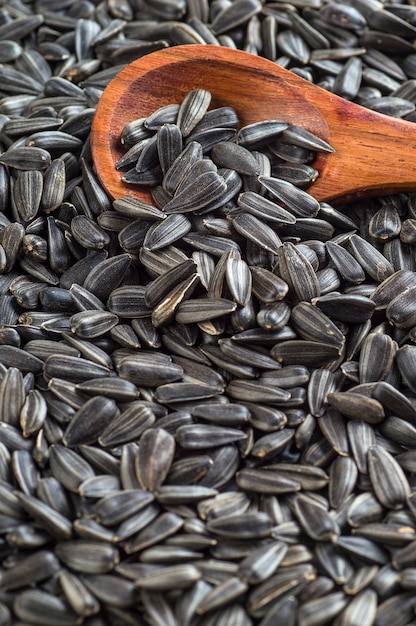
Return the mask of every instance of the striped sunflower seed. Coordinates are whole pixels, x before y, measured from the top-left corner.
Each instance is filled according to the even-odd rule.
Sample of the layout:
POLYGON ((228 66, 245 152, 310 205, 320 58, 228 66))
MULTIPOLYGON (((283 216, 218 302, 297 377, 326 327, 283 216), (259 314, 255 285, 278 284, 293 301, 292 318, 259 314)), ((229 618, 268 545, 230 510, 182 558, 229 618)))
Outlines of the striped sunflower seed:
POLYGON ((380 283, 394 273, 394 269, 384 256, 371 244, 357 235, 355 234, 350 237, 349 243, 352 253, 363 268, 374 280, 380 283))
POLYGON ((279 266, 279 274, 284 281, 288 284, 290 291, 301 301, 310 301, 320 295, 320 287, 315 273, 309 261, 296 246, 289 242, 284 242, 277 251, 279 266))
POLYGON ((261 247, 273 254, 277 254, 282 243, 276 232, 266 224, 250 213, 242 212, 231 221, 236 231, 244 237, 252 241, 261 247))
POLYGON ((252 191, 245 191, 239 195, 237 202, 241 209, 261 219, 268 221, 286 224, 293 224, 296 222, 296 218, 289 212, 277 204, 252 191))
POLYGON ((315 217, 319 210, 319 203, 311 196, 304 191, 285 181, 271 176, 260 176, 259 181, 267 190, 271 194, 286 205, 291 212, 297 217, 315 217))
POLYGON ((89 591, 84 584, 80 577, 68 571, 61 571, 59 575, 59 582, 66 600, 76 614, 82 617, 88 617, 97 613, 100 609, 100 605, 98 601, 89 591))
POLYGON ((5 591, 12 590, 27 586, 49 578, 55 574, 60 570, 60 565, 58 560, 53 553, 47 550, 38 550, 10 569, 3 572, 1 578, 2 587, 5 591))
POLYGON ((162 485, 168 474, 173 460, 175 449, 175 440, 168 432, 160 428, 152 428, 145 431, 141 437, 139 449, 136 455, 135 463, 136 475, 140 485, 144 490, 155 491, 162 485))
POLYGON ((65 601, 49 592, 36 589, 31 590, 24 590, 16 598, 13 604, 13 609, 18 618, 25 621, 28 620, 34 624, 46 624, 49 626, 75 626, 79 620, 79 616, 74 612, 65 601))
POLYGON ((96 442, 103 429, 107 427, 119 414, 117 406, 113 399, 98 395, 88 400, 80 408, 72 417, 70 422, 64 433, 62 441, 65 445, 70 447, 77 446, 81 444, 90 444, 96 442))
POLYGON ((55 548, 55 552, 58 557, 68 568, 74 572, 89 574, 101 574, 112 570, 119 560, 119 553, 117 549, 111 545, 104 542, 97 542, 78 539, 56 544, 55 548))
POLYGON ((71 316, 70 320, 71 332, 72 332, 82 339, 92 339, 100 336, 108 332, 118 324, 118 317, 114 313, 98 310, 88 310, 86 311, 82 311, 71 316))
POLYGON ((370 479, 375 493, 380 502, 388 508, 396 509, 402 507, 410 492, 408 481, 403 471, 392 455, 380 446, 376 445, 370 448, 368 452, 368 466, 370 479))
POLYGON ((126 519, 149 505, 154 499, 152 494, 138 489, 132 490, 126 490, 107 495, 98 500, 94 508, 94 515, 97 520, 105 526, 112 526, 120 523, 126 519))
POLYGON ((207 111, 211 101, 211 94, 206 90, 200 89, 196 89, 187 94, 179 107, 177 115, 177 123, 183 136, 188 137, 195 127, 202 119, 207 111))

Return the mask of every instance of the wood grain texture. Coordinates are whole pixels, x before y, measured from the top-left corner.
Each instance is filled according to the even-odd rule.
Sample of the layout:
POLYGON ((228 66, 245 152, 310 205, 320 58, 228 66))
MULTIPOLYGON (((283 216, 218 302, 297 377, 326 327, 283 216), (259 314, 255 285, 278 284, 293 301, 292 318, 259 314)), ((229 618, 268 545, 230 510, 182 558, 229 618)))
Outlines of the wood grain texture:
POLYGON ((320 173, 318 180, 307 191, 320 201, 352 200, 352 198, 416 190, 416 125, 376 113, 340 98, 320 88, 267 60, 244 52, 222 47, 206 45, 189 45, 169 48, 145 56, 127 66, 112 80, 101 97, 93 123, 91 137, 92 153, 97 174, 102 184, 113 199, 127 194, 152 202, 149 190, 127 185, 121 181, 122 173, 115 170, 115 164, 125 151, 119 141, 121 131, 127 122, 148 115, 162 105, 180 102, 191 89, 207 88, 212 94, 211 108, 227 105, 235 108, 242 126, 257 121, 268 119, 280 119, 302 126, 326 140, 335 148, 336 152, 330 155, 319 155, 313 164, 320 173))

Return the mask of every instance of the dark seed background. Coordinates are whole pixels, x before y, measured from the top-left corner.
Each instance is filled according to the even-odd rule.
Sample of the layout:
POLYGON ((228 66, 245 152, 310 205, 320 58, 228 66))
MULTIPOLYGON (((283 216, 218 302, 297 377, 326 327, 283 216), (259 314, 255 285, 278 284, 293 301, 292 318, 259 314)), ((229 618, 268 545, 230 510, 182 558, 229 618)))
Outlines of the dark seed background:
POLYGON ((80 0, 15 1, 0 3, 0 625, 73 626, 325 626, 404 626, 416 623, 416 273, 416 194, 405 194, 362 201, 345 208, 321 204, 310 213, 310 196, 296 193, 285 225, 243 213, 233 204, 212 214, 169 215, 172 228, 156 229, 160 214, 141 211, 133 201, 112 203, 96 179, 88 138, 95 108, 108 82, 128 63, 150 52, 173 45, 203 43, 239 48, 267 58, 334 93, 380 112, 414 121, 416 96, 416 7, 401 2, 300 0, 289 2, 250 0, 80 0), (181 239, 170 237, 179 223, 181 239))

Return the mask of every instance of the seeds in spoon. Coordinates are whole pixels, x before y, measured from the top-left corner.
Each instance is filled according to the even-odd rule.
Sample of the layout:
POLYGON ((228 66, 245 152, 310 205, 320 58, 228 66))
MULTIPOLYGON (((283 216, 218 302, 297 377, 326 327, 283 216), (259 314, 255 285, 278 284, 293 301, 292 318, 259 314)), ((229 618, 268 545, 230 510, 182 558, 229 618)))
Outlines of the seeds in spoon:
MULTIPOLYGON (((231 201, 236 200, 241 187, 247 191, 253 188, 253 181, 262 176, 256 186, 262 193, 266 189, 275 206, 277 197, 295 216, 306 217, 315 216, 320 204, 299 187, 304 188, 316 180, 319 172, 307 165, 311 157, 320 152, 333 152, 333 148, 326 142, 305 129, 279 120, 267 120, 254 123, 238 129, 238 118, 234 111, 228 107, 208 110, 212 95, 205 89, 195 89, 187 94, 179 106, 167 105, 142 121, 137 120, 137 126, 146 128, 146 137, 140 131, 138 143, 132 145, 118 163, 117 169, 131 168, 123 176, 123 181, 130 185, 147 185, 156 189, 153 198, 160 209, 169 213, 176 213, 199 210, 205 212, 227 206, 231 201), (286 162, 292 169, 277 169, 282 179, 269 176, 274 168, 286 162), (293 170, 293 164, 308 169, 298 175, 293 170), (152 122, 155 116, 160 120, 161 124, 152 122), (270 163, 268 169, 263 169, 266 161, 270 163)), ((126 137, 132 127, 133 120, 123 128, 120 141, 124 146, 126 137)), ((276 206, 281 210, 284 214, 285 208, 276 206)))

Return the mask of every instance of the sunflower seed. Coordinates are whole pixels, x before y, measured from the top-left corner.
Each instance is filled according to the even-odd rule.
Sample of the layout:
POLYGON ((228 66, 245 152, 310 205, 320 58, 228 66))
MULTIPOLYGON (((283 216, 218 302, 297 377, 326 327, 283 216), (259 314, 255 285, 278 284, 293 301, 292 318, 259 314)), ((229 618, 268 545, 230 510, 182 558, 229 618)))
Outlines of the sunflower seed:
POLYGON ((233 219, 232 223, 236 231, 245 237, 271 253, 276 254, 281 245, 281 241, 276 232, 271 228, 259 220, 256 216, 249 213, 241 213, 233 219))
MULTIPOLYGON (((191 228, 191 222, 184 216, 180 214, 167 215, 169 216, 165 220, 155 223, 148 229, 143 242, 144 248, 154 251, 167 246, 184 236, 191 228)), ((165 207, 165 211, 169 212, 168 204, 165 207)))
POLYGON ((142 355, 139 359, 136 355, 130 358, 128 357, 123 358, 118 366, 118 373, 120 377, 137 385, 142 385, 154 387, 181 379, 183 371, 181 367, 172 363, 161 361, 160 362, 142 355))
POLYGON ((21 505, 30 516, 39 523, 43 524, 44 528, 53 536, 59 540, 66 540, 71 538, 72 534, 72 527, 71 522, 60 513, 31 495, 27 495, 20 492, 18 498, 21 505))
POLYGON ((90 541, 79 539, 62 543, 58 543, 55 548, 56 553, 59 559, 68 567, 73 571, 88 574, 100 574, 108 572, 118 563, 119 557, 118 550, 111 545, 106 543, 90 541))
POLYGON ((319 624, 324 620, 329 621, 338 615, 345 607, 348 601, 343 592, 334 592, 328 594, 322 598, 317 598, 305 603, 299 607, 299 624, 303 626, 311 626, 319 624))
POLYGON ((408 496, 410 492, 408 483, 403 471, 391 455, 382 447, 375 445, 370 448, 368 454, 368 466, 370 479, 377 497, 384 506, 394 509, 401 507, 408 496), (383 477, 382 482, 379 478, 383 477))
POLYGON ((352 253, 363 268, 373 279, 380 283, 391 275, 392 275, 394 271, 392 266, 382 254, 378 252, 376 248, 356 234, 355 234, 350 237, 349 243, 352 253))
POLYGON ((219 200, 226 191, 226 184, 222 176, 213 171, 207 171, 200 174, 192 184, 193 193, 190 193, 189 185, 185 185, 182 189, 178 189, 175 195, 164 207, 165 213, 183 213, 205 208, 212 205, 219 200))
POLYGON ((2 589, 7 590, 13 590, 17 588, 24 587, 29 585, 46 579, 55 574, 60 570, 60 566, 59 562, 52 552, 44 550, 39 550, 17 564, 12 569, 4 571, 1 578, 2 589))
POLYGON ((135 465, 137 478, 142 488, 151 491, 157 490, 163 483, 169 472, 173 458, 175 449, 175 442, 172 436, 164 429, 156 428, 145 431, 141 437, 139 450, 136 456, 135 465))
POLYGON ((98 613, 100 606, 97 600, 89 591, 82 580, 74 574, 68 571, 62 571, 59 576, 59 581, 66 600, 76 614, 85 617, 98 613))
POLYGON ((53 444, 50 449, 50 462, 54 477, 58 479, 69 491, 77 493, 80 484, 87 479, 95 475, 94 471, 88 462, 83 459, 76 452, 58 444, 53 444))
POLYGON ((316 572, 310 565, 294 566, 284 569, 256 587, 250 593, 248 599, 248 607, 249 614, 258 617, 264 617, 274 604, 290 591, 295 593, 305 585, 306 581, 311 582, 316 576, 316 572))
POLYGON ((304 255, 294 245, 289 242, 285 242, 279 248, 277 252, 279 263, 279 273, 282 279, 288 284, 289 288, 299 300, 309 301, 319 296, 320 292, 319 284, 315 273, 310 263, 304 255))
POLYGON ((88 444, 95 443, 102 431, 119 413, 115 402, 113 399, 102 396, 96 396, 86 401, 77 412, 73 415, 69 424, 65 431, 62 441, 64 445, 72 447, 82 444, 88 444), (97 432, 97 423, 98 421, 99 427, 97 432))
POLYGON ((21 592, 15 600, 13 605, 13 609, 19 619, 37 624, 43 623, 52 626, 75 626, 79 618, 66 603, 60 598, 48 592, 34 589, 35 590, 25 590, 21 592))

